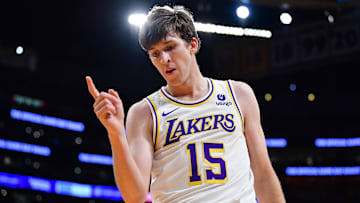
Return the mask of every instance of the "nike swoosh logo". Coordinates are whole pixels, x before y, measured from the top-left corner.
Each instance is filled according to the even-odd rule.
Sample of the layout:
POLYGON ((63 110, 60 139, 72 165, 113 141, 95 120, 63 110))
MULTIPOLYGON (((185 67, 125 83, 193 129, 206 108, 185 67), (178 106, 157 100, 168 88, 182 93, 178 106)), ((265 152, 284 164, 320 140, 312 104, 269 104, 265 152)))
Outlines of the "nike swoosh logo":
POLYGON ((164 117, 172 113, 181 107, 178 107, 174 109, 169 112, 165 113, 164 111, 162 114, 163 118, 164 117))

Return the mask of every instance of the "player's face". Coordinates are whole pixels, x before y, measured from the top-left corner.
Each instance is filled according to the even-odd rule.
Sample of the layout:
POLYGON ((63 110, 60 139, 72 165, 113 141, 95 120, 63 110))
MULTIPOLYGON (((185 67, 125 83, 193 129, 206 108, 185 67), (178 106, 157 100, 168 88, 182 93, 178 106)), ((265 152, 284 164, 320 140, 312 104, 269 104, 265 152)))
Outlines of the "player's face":
POLYGON ((168 84, 178 85, 183 83, 187 79, 191 72, 192 56, 193 52, 191 48, 191 44, 187 43, 176 34, 169 34, 166 38, 157 43, 150 48, 148 52, 151 60, 154 65, 163 77, 166 80, 168 84))

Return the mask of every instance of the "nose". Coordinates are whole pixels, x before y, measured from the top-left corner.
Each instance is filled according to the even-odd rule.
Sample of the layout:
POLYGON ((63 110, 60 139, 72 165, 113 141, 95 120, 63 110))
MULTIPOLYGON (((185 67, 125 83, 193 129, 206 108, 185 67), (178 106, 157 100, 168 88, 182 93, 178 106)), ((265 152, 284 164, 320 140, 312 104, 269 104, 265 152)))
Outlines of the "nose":
POLYGON ((161 54, 160 63, 164 64, 168 64, 167 63, 171 62, 171 58, 169 54, 170 53, 164 52, 161 54))

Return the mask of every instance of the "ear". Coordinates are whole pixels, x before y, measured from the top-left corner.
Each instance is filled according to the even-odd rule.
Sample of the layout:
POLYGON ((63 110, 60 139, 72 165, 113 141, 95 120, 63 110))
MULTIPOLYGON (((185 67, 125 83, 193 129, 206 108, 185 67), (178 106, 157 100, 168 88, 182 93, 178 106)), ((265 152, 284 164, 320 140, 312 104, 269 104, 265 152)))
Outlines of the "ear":
POLYGON ((198 40, 196 38, 192 38, 190 42, 190 53, 192 54, 196 54, 198 50, 198 40))

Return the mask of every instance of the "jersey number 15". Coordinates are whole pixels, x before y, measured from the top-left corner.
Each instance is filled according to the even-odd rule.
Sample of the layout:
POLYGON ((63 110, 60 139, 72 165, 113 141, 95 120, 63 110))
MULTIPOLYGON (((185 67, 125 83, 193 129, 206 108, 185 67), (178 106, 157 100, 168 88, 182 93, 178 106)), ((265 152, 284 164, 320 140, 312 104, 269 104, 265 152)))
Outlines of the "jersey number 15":
MULTIPOLYGON (((227 180, 227 176, 226 165, 225 161, 221 158, 212 156, 210 152, 225 152, 223 143, 206 142, 202 143, 203 153, 203 161, 208 164, 211 168, 204 168, 205 179, 205 183, 225 183, 227 180), (212 169, 217 168, 220 170, 216 172, 212 169)), ((191 174, 189 177, 189 185, 197 185, 202 184, 201 174, 199 174, 198 163, 196 150, 196 143, 189 143, 186 147, 186 151, 189 155, 191 174)))

